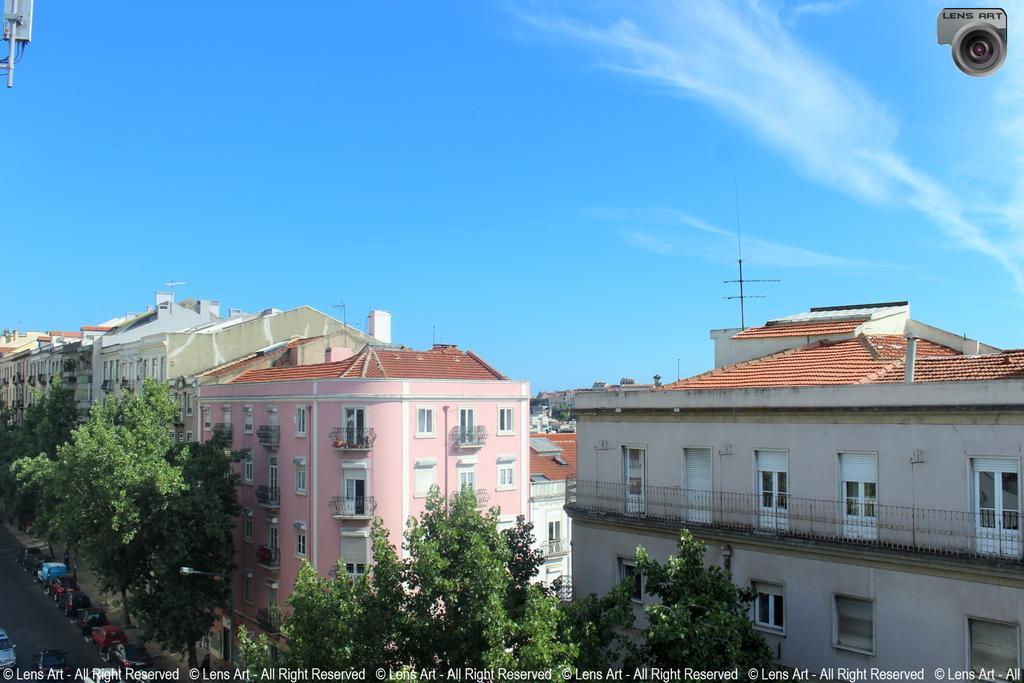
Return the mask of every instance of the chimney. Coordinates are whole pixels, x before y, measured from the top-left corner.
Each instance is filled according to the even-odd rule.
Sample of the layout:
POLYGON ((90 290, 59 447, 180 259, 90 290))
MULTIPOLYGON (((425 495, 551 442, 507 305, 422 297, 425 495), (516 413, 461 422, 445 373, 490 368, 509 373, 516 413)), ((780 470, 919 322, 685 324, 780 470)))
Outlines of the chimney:
POLYGON ((229 308, 229 318, 234 318, 239 317, 243 315, 242 309, 238 308, 229 308))
POLYGON ((220 310, 220 306, 218 301, 208 300, 200 300, 198 303, 198 314, 206 320, 211 320, 214 318, 219 318, 220 310))
POLYGON ((338 362, 347 359, 355 354, 355 350, 345 347, 326 347, 324 362, 327 363, 338 362))
POLYGON ((174 296, 173 292, 157 292, 156 297, 156 306, 158 317, 171 313, 173 308, 174 296))
POLYGON ((906 344, 905 375, 905 383, 913 383, 914 381, 917 337, 911 335, 907 337, 906 344))
POLYGON ((662 387, 661 376, 657 374, 653 376, 654 384, 655 387, 662 387))
POLYGON ((371 310, 368 316, 368 334, 386 345, 391 343, 391 313, 381 310, 371 310))

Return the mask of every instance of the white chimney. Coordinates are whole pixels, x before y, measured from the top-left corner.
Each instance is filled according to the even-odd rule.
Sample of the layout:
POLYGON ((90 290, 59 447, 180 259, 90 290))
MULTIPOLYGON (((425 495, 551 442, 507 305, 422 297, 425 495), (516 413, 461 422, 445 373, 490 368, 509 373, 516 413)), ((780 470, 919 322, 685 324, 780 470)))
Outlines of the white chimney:
POLYGON ((371 310, 368 316, 368 333, 382 343, 391 344, 391 313, 381 310, 371 310))
POLYGON ((208 300, 200 300, 198 303, 199 310, 197 311, 204 320, 211 320, 216 317, 219 317, 220 311, 220 305, 218 301, 208 300))
POLYGON ((917 336, 908 336, 906 342, 905 377, 905 383, 913 383, 914 381, 917 336))
POLYGON ((173 292, 157 292, 156 297, 156 308, 158 315, 158 317, 164 314, 163 310, 168 314, 172 313, 173 309, 174 296, 173 292))

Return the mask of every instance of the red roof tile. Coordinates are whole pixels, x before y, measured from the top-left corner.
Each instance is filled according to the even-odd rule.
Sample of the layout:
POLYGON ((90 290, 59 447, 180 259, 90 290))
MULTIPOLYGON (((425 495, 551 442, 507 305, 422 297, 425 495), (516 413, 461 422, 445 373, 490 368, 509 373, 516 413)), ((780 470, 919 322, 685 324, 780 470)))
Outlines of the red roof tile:
POLYGON ((452 346, 439 346, 426 351, 394 348, 378 348, 366 346, 359 353, 342 361, 286 368, 253 369, 246 371, 234 379, 231 383, 341 378, 392 378, 415 379, 494 380, 508 379, 470 351, 464 352, 452 346))
POLYGON ((860 324, 868 318, 861 317, 856 319, 807 322, 781 323, 774 324, 770 323, 764 326, 748 328, 732 337, 734 339, 749 339, 800 336, 813 336, 847 334, 853 333, 860 324))
POLYGON ((81 329, 83 331, 102 332, 109 331, 115 329, 114 327, 110 326, 82 326, 81 329))
MULTIPOLYGON (((836 341, 820 341, 748 361, 717 369, 666 385, 663 390, 721 389, 875 383, 902 381, 906 346, 906 338, 896 335, 861 336, 852 339, 836 341)), ((979 360, 1005 357, 1009 354, 1019 354, 1024 360, 1024 351, 969 357, 962 356, 956 350, 921 339, 917 343, 914 381, 978 380, 1013 376, 1017 355, 1010 361, 979 360)))
POLYGON ((565 461, 565 465, 559 464, 551 454, 541 454, 531 446, 530 457, 530 475, 542 475, 553 481, 576 476, 577 452, 576 433, 539 433, 530 435, 531 438, 546 438, 562 449, 559 456, 565 461))

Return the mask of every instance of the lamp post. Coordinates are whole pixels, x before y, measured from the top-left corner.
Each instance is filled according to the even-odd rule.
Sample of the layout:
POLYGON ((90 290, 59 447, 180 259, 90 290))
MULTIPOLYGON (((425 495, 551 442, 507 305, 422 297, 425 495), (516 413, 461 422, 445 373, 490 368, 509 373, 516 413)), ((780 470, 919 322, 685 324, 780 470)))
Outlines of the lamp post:
MULTIPOLYGON (((228 582, 228 600, 229 604, 228 609, 231 627, 225 640, 228 648, 228 662, 233 666, 236 660, 234 632, 234 601, 233 578, 233 571, 223 572, 212 572, 200 570, 186 566, 182 566, 179 571, 181 575, 188 576, 192 575, 216 577, 224 579, 228 582)), ((223 632, 223 617, 222 619, 222 634, 223 632)))

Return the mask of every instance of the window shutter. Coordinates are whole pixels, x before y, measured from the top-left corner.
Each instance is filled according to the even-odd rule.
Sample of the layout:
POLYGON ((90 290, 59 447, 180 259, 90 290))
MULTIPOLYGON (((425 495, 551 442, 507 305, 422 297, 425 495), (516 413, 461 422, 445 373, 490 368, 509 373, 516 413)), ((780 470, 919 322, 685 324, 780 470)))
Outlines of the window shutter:
POLYGON ((868 651, 873 650, 873 604, 866 601, 847 598, 836 597, 836 608, 838 624, 837 632, 837 638, 840 644, 868 651))
POLYGON ((684 449, 686 479, 685 488, 689 490, 710 491, 712 487, 711 458, 711 449, 695 448, 684 449))
POLYGON ((367 561, 367 541, 366 537, 342 537, 342 560, 346 563, 365 564, 367 561))
POLYGON ((877 483, 876 459, 875 455, 861 454, 850 454, 844 453, 840 455, 840 475, 842 481, 872 482, 877 483))
POLYGON ((975 471, 1004 472, 1015 473, 1019 470, 1017 460, 1006 458, 975 458, 971 460, 975 471))
POLYGON ((786 451, 759 450, 756 453, 758 471, 787 472, 787 456, 786 451))
POLYGON ((782 595, 782 586, 777 584, 758 582, 754 582, 754 590, 759 593, 770 595, 782 595))
POLYGON ((982 668, 1004 672, 1017 666, 1018 658, 1018 629, 1016 625, 1005 624, 976 620, 970 620, 971 652, 971 665, 973 670, 977 671, 982 668))

